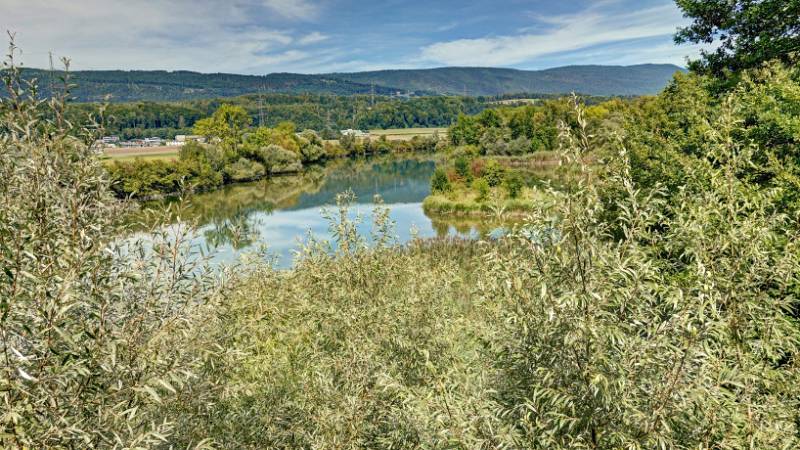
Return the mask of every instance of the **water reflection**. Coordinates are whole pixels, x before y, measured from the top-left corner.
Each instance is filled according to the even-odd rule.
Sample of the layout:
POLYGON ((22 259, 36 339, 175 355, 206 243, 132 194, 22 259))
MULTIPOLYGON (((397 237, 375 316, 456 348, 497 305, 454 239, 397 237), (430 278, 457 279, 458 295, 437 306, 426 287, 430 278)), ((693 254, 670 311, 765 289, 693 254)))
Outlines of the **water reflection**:
MULTIPOLYGON (((422 201, 430 192, 429 181, 436 164, 430 157, 411 157, 403 159, 382 157, 368 159, 336 161, 323 167, 313 168, 299 175, 279 177, 259 182, 229 186, 214 192, 194 196, 185 207, 180 209, 182 218, 196 221, 200 227, 195 243, 205 248, 217 250, 216 260, 231 261, 244 252, 254 250, 263 245, 275 256, 277 265, 284 268, 291 266, 295 252, 311 233, 318 239, 325 240, 331 239, 327 221, 322 217, 321 209, 334 204, 337 194, 351 189, 359 201, 352 209, 351 215, 364 217, 357 231, 367 238, 371 233, 373 198, 378 194, 390 211, 390 216, 396 225, 397 242, 402 243, 409 241, 415 234, 421 238, 451 236, 475 237, 489 233, 496 227, 481 220, 459 221, 432 220, 422 211, 422 201)), ((165 207, 176 200, 146 204, 148 208, 159 209, 165 207)))

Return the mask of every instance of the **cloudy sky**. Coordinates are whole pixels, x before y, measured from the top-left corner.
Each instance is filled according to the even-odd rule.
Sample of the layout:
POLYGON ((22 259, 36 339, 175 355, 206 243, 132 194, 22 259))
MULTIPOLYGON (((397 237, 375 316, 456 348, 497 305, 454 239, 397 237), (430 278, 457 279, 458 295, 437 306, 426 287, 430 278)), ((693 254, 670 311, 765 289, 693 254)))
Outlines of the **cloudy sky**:
POLYGON ((50 50, 57 57, 70 56, 73 69, 156 69, 257 74, 276 72, 320 73, 325 72, 451 66, 490 66, 536 69, 575 64, 687 63, 685 58, 697 55, 697 48, 673 46, 671 37, 677 27, 686 22, 672 0, 385 0, 19 0, 0 0, 0 29, 15 31, 26 67, 46 67, 50 50))

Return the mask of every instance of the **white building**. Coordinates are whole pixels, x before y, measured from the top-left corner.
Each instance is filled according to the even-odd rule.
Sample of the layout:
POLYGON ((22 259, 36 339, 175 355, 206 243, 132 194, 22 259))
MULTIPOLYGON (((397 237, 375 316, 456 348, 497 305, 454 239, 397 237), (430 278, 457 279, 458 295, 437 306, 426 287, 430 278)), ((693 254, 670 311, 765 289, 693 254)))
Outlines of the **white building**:
POLYGON ((195 135, 176 135, 175 137, 175 141, 180 143, 184 143, 193 141, 201 143, 205 143, 205 139, 203 136, 195 135))
POLYGON ((344 136, 352 136, 358 138, 369 138, 370 134, 361 130, 345 129, 347 130, 341 130, 340 133, 344 136))
POLYGON ((162 146, 164 141, 161 138, 157 137, 153 137, 149 138, 146 138, 143 140, 144 146, 149 147, 158 146, 162 146))

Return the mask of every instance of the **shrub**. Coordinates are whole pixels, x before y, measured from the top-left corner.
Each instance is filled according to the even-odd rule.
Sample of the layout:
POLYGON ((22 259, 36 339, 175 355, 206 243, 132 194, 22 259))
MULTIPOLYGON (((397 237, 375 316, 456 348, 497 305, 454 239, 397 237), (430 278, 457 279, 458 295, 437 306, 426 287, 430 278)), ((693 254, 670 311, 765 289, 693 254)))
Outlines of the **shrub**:
POLYGON ((245 158, 240 158, 238 161, 225 167, 224 171, 226 176, 232 181, 235 182, 249 181, 265 177, 266 171, 263 165, 257 162, 249 160, 245 158))
POLYGON ((523 136, 521 136, 509 142, 507 148, 508 154, 514 156, 519 156, 527 154, 532 152, 532 144, 530 140, 523 136))
POLYGON ((313 163, 319 161, 325 157, 325 151, 323 147, 323 142, 317 133, 312 130, 305 130, 300 135, 300 151, 303 163, 313 163))
MULTIPOLYGON (((707 152, 716 156, 716 164, 697 163, 687 175, 687 188, 668 204, 661 190, 642 191, 631 181, 624 156, 619 170, 608 181, 622 185, 615 219, 626 231, 611 240, 601 217, 603 211, 589 169, 581 163, 580 182, 547 212, 535 213, 525 231, 516 235, 512 249, 492 252, 497 277, 488 297, 508 296, 516 305, 506 319, 510 326, 500 358, 499 414, 515 424, 520 433, 512 442, 539 448, 797 448, 798 369, 793 359, 798 353, 798 328, 786 312, 794 296, 796 274, 800 268, 796 236, 787 241, 781 237, 792 219, 770 207, 770 195, 760 195, 753 185, 732 175, 752 164, 752 154, 744 150, 750 143, 735 140, 739 126, 729 110, 723 110, 708 136, 707 152)), ((565 144, 572 161, 580 161, 588 150, 585 131, 565 144)))
POLYGON ((486 164, 484 171, 484 177, 487 181, 491 187, 496 187, 502 184, 505 176, 505 170, 496 160, 490 159, 486 164))
POLYGON ((509 197, 513 199, 517 199, 524 186, 524 182, 521 176, 518 172, 514 171, 509 171, 505 176, 504 180, 503 185, 507 192, 509 197))
POLYGON ((463 180, 470 181, 471 179, 470 166, 470 162, 468 158, 464 156, 461 156, 455 159, 454 166, 455 170, 459 177, 463 180))
POLYGON ((478 158, 472 160, 470 167, 470 172, 473 178, 478 178, 483 177, 485 173, 485 169, 486 163, 483 159, 478 158))
POLYGON ((281 173, 296 172, 302 170, 302 165, 300 157, 297 153, 291 151, 277 145, 272 144, 266 147, 259 148, 256 153, 260 161, 268 171, 270 173, 281 173))
POLYGON ((477 201, 482 202, 486 201, 490 192, 490 187, 488 183, 485 178, 478 178, 473 181, 472 187, 478 194, 477 201))
POLYGON ((437 167, 434 171, 431 180, 431 188, 432 192, 437 193, 445 193, 451 191, 452 187, 447 173, 443 168, 437 167))
MULTIPOLYGON (((57 99, 43 103, 29 96, 16 68, 7 64, 4 76, 11 96, 0 98, 0 130, 16 130, 0 134, 0 290, 0 343, 4 356, 0 360, 0 448, 147 448, 161 446, 175 432, 176 411, 186 407, 184 398, 205 405, 220 394, 200 376, 222 356, 198 329, 200 324, 213 322, 219 299, 214 278, 204 275, 202 257, 187 258, 186 233, 160 225, 140 239, 129 229, 120 227, 124 206, 111 197, 109 178, 91 145, 94 127, 81 129, 86 142, 75 137, 72 125, 63 119, 64 102, 57 99)), ((136 163, 114 167, 116 171, 147 167, 160 170, 164 165, 136 163)))

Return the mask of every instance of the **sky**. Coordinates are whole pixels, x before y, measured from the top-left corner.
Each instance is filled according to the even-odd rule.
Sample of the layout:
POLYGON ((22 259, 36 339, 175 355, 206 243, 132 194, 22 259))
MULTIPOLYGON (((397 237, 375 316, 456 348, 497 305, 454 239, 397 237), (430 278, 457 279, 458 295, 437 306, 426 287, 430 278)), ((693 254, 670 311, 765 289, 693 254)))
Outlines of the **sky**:
POLYGON ((253 74, 281 72, 318 73, 459 66, 504 67, 534 69, 583 64, 627 65, 645 63, 670 63, 683 66, 700 52, 696 46, 674 46, 672 36, 677 28, 688 23, 672 0, 503 0, 483 1, 461 0, 389 0, 383 1, 333 0, 0 0, 0 30, 14 32, 26 67, 48 67, 49 51, 57 58, 70 57, 72 70, 98 70, 102 69, 183 70, 253 74))

